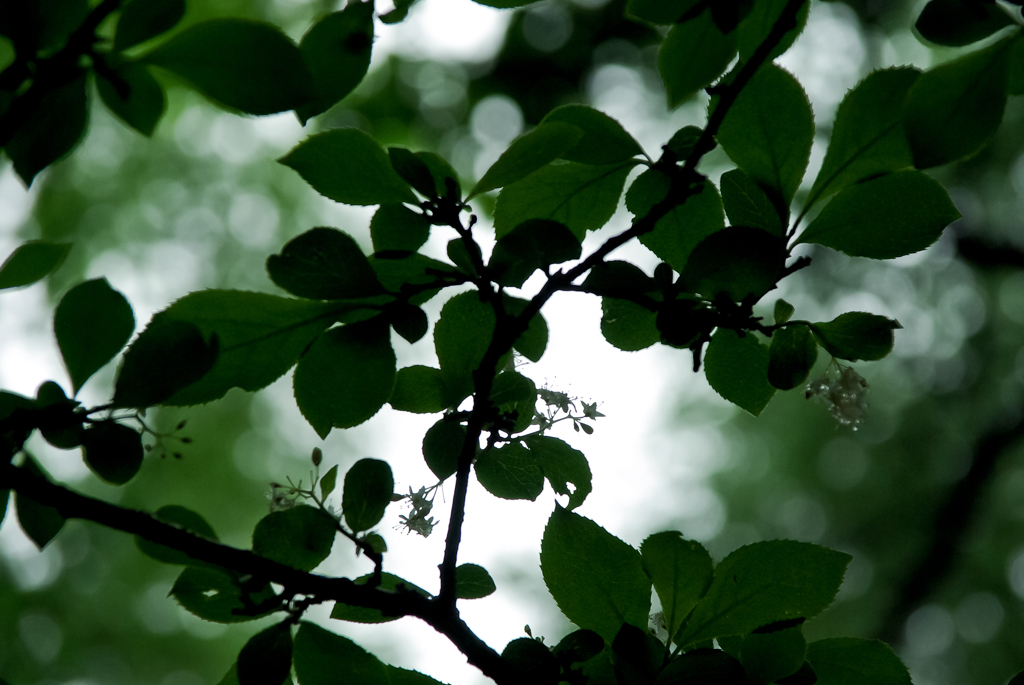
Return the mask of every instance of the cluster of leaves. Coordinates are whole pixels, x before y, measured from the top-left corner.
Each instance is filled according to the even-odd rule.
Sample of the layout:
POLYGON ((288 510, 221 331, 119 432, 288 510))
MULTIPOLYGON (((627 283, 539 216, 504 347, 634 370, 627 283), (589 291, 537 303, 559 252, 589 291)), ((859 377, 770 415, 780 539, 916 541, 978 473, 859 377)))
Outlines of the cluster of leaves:
MULTIPOLYGON (((673 106, 705 89, 711 96, 707 125, 682 127, 653 159, 617 121, 583 104, 560 106, 512 144, 467 192, 450 164, 435 153, 383 146, 359 129, 335 129, 311 135, 280 160, 324 196, 344 204, 377 207, 370 224, 371 255, 343 230, 317 226, 294 238, 265 263, 270 280, 290 296, 228 290, 192 292, 157 314, 124 351, 110 404, 88 410, 73 399, 83 384, 126 346, 136 327, 129 303, 102 279, 75 286, 57 306, 53 327, 75 394, 48 380, 33 399, 0 393, 0 437, 5 459, 0 488, 16 481, 33 492, 16 494, 19 522, 41 547, 54 537, 69 510, 29 454, 10 466, 34 429, 57 448, 82 448, 89 467, 108 483, 126 483, 142 465, 141 412, 152 407, 198 405, 221 398, 232 388, 259 391, 292 369, 297 406, 319 437, 369 421, 386 403, 399 411, 441 415, 423 438, 423 459, 440 484, 454 477, 455 485, 437 596, 383 571, 386 542, 374 529, 391 503, 408 499, 414 510, 404 523, 424 535, 434 528, 426 489, 395 496, 392 468, 382 460, 361 459, 345 475, 339 514, 327 503, 338 478, 336 465, 320 479, 317 450, 311 487, 274 485, 271 513, 255 526, 251 556, 227 556, 201 515, 177 506, 158 510, 156 528, 122 527, 138 535, 141 551, 163 562, 186 566, 171 592, 184 607, 207 620, 231 623, 283 612, 286 618, 250 639, 224 683, 284 682, 293 670, 304 685, 354 678, 373 683, 435 682, 424 676, 385 665, 348 640, 300 619, 309 605, 333 599, 335 619, 374 623, 412 614, 436 626, 497 682, 760 683, 910 682, 901 662, 881 643, 857 640, 804 641, 800 625, 829 606, 841 582, 847 556, 808 544, 776 540, 740 548, 714 567, 706 549, 674 532, 653 534, 637 551, 575 512, 592 490, 586 456, 549 432, 559 411, 587 434, 600 412, 587 402, 580 417, 568 396, 540 387, 516 366, 516 355, 538 362, 549 336, 541 309, 559 291, 602 297, 601 332, 609 343, 627 352, 659 344, 689 350, 717 393, 756 416, 778 391, 803 387, 822 348, 836 361, 880 360, 892 350, 897 321, 855 311, 821 322, 796 319, 791 304, 778 299, 769 324, 754 308, 785 278, 812 262, 794 252, 811 243, 858 257, 891 259, 925 249, 959 216, 945 189, 922 170, 974 155, 994 134, 1009 95, 1023 93, 1021 30, 924 73, 908 67, 874 71, 840 103, 824 162, 802 192, 816 124, 800 82, 772 61, 790 46, 806 24, 808 0, 630 0, 632 18, 670 28, 659 50, 659 67, 673 106), (547 484, 567 502, 552 513, 540 547, 544 580, 565 615, 581 628, 550 649, 535 639, 516 639, 499 655, 474 637, 457 617, 456 600, 484 597, 496 589, 486 569, 457 561, 470 473, 497 498, 535 500, 547 484), (310 576, 341 534, 375 564, 372 573, 325 589, 310 576), (398 366, 391 333, 417 344, 431 329, 423 305, 447 290, 450 294, 432 327, 437 366, 398 366), (469 200, 494 190, 495 247, 485 256, 469 200), (585 256, 582 239, 608 224, 623 194, 633 223, 585 256), (662 261, 651 275, 609 253, 635 238, 662 261), (716 184, 696 168, 716 145, 736 164, 716 184), (446 260, 420 252, 435 231, 447 232, 446 260), (652 586, 663 608, 650 628, 652 586)), ((297 46, 268 25, 225 19, 190 26, 143 53, 134 48, 171 30, 184 12, 179 2, 103 2, 94 10, 78 7, 68 24, 42 19, 30 9, 4 10, 0 31, 16 43, 17 61, 5 71, 0 109, 5 148, 25 182, 72 148, 83 132, 87 73, 94 70, 102 100, 127 123, 148 136, 163 112, 163 90, 149 69, 170 70, 224 106, 256 115, 293 108, 304 122, 349 93, 368 68, 374 19, 371 3, 354 2, 317 22, 297 46), (102 33, 103 19, 120 11, 113 39, 102 33)), ((992 3, 934 1, 927 6, 917 27, 929 39, 956 45, 986 37, 1007 25, 992 3)), ((0 266, 0 288, 30 285, 58 266, 69 246, 29 242, 0 266)), ((858 420, 863 387, 844 365, 838 382, 815 381, 809 388, 858 420)), ((401 21, 413 2, 403 0, 381 22, 401 21)), ((528 1, 484 2, 506 8, 528 1)))

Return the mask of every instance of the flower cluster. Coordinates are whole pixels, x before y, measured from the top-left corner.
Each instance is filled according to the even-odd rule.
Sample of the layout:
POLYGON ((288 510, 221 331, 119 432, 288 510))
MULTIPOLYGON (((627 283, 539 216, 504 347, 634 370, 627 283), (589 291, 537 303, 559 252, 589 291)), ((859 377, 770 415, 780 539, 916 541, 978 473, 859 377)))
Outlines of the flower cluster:
POLYGON ((270 511, 273 512, 287 510, 293 508, 302 494, 300 490, 296 487, 291 485, 284 485, 274 482, 270 482, 271 491, 266 495, 270 501, 270 511))
POLYGON ((415 532, 424 537, 428 537, 437 523, 429 514, 432 509, 433 501, 427 495, 427 488, 422 487, 414 493, 410 487, 407 497, 413 509, 408 516, 399 515, 401 525, 406 527, 409 532, 415 532))
POLYGON ((852 426, 854 430, 863 422, 867 409, 866 397, 868 386, 868 382, 852 368, 835 363, 839 371, 837 378, 832 375, 831 370, 824 375, 813 380, 807 385, 806 396, 809 399, 813 397, 824 403, 832 415, 840 424, 852 426))

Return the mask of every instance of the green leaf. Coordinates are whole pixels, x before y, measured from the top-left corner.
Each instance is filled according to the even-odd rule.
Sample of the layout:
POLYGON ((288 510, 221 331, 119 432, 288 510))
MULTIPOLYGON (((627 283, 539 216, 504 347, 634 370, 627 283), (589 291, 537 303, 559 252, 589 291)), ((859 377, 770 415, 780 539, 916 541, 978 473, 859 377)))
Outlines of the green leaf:
MULTIPOLYGON (((176 505, 167 505, 157 510, 153 515, 156 519, 210 540, 217 541, 218 537, 207 521, 199 514, 184 507, 176 505)), ((185 552, 135 536, 135 542, 140 551, 150 557, 163 563, 182 565, 196 564, 197 562, 185 552)))
POLYGON ((141 468, 144 452, 140 433, 136 430, 112 421, 104 421, 92 425, 85 429, 82 438, 82 444, 85 462, 93 472, 109 483, 116 485, 122 485, 128 482, 141 468))
POLYGON ((520 288, 535 270, 547 270, 549 266, 580 258, 582 246, 576 237, 562 223, 544 219, 532 219, 524 222, 499 239, 494 247, 488 266, 498 283, 505 286, 520 288))
POLYGON ((660 341, 661 335, 656 323, 656 313, 630 301, 606 297, 602 301, 601 331, 605 339, 613 346, 624 351, 640 351, 660 341))
POLYGON ((508 643, 502 652, 501 658, 512 669, 522 675, 522 682, 551 685, 557 682, 560 671, 560 666, 548 648, 538 640, 523 637, 515 639, 508 643))
POLYGON ((364 458, 356 462, 345 475, 342 505, 346 522, 354 533, 370 529, 381 520, 394 492, 394 482, 390 466, 386 462, 375 459, 364 458))
POLYGON ((329 14, 313 25, 300 41, 299 49, 312 77, 314 95, 313 99, 297 108, 296 113, 304 125, 310 118, 325 111, 348 95, 360 82, 367 72, 371 59, 373 36, 373 3, 352 3, 343 10, 329 14))
POLYGON ((455 420, 446 417, 439 420, 425 433, 422 445, 422 451, 426 464, 434 474, 441 482, 457 472, 459 458, 465 442, 467 433, 465 428, 455 420))
MULTIPOLYGON (((53 539, 62 528, 66 520, 55 508, 48 505, 42 504, 15 490, 14 499, 18 521, 20 526, 25 533, 37 546, 41 550, 53 539)), ((33 476, 50 481, 48 474, 41 468, 34 458, 26 454, 26 458, 22 467, 33 476)))
POLYGON ((10 495, 10 489, 0 489, 0 524, 2 524, 7 512, 10 495))
POLYGON ((1019 95, 1024 94, 1024 42, 1019 35, 1012 43, 1010 51, 1008 71, 1008 81, 1007 92, 1012 95, 1019 95))
POLYGON ((674 133, 666 144, 666 148, 674 154, 680 159, 684 159, 689 157, 703 133, 703 129, 692 125, 688 125, 681 128, 674 133))
POLYGON ((844 97, 838 108, 826 156, 813 184, 805 210, 824 197, 864 179, 913 166, 913 157, 903 128, 902 109, 908 94, 920 76, 920 71, 910 67, 899 67, 872 72, 844 97))
POLYGON ((406 202, 413 204, 419 203, 408 185, 394 170, 383 148, 368 134, 353 128, 340 128, 310 136, 278 161, 294 170, 319 193, 335 201, 352 205, 371 205, 406 202))
POLYGON ((776 392, 767 379, 767 373, 770 357, 768 348, 759 342, 751 332, 741 338, 732 330, 720 328, 712 337, 705 356, 705 371, 709 384, 718 394, 756 416, 760 414, 776 392))
MULTIPOLYGON (((738 46, 741 61, 748 61, 756 50, 766 39, 788 4, 788 0, 755 0, 753 9, 740 24, 738 28, 738 46)), ((771 50, 767 59, 768 62, 780 56, 789 49, 806 26, 810 3, 805 0, 797 12, 796 26, 787 30, 776 47, 771 50)))
POLYGON ((571 162, 557 162, 541 168, 520 181, 502 189, 498 196, 494 212, 495 235, 499 239, 527 219, 538 218, 555 220, 565 225, 581 242, 587 231, 596 230, 608 222, 617 207, 625 180, 630 170, 637 162, 629 160, 609 165, 594 165, 571 162))
MULTIPOLYGON (((353 622, 369 624, 382 623, 397 620, 398 616, 386 616, 378 609, 346 605, 337 601, 331 613, 331 618, 353 622)), ((395 575, 385 572, 381 574, 379 589, 387 591, 393 591, 400 588, 412 590, 427 598, 431 597, 425 590, 395 575)), ((365 585, 373 579, 373 574, 367 574, 352 580, 357 585, 365 585)))
POLYGON ((940 45, 959 47, 971 44, 987 37, 1007 26, 1013 26, 1014 22, 1006 12, 994 2, 986 3, 967 0, 931 0, 923 9, 915 24, 917 31, 927 40, 940 45))
POLYGON ((657 290, 657 286, 651 278, 638 267, 629 262, 617 260, 611 260, 596 264, 591 270, 583 284, 590 292, 603 297, 622 298, 626 296, 640 296, 657 290))
POLYGON ((581 451, 576 450, 560 439, 541 435, 530 435, 523 440, 556 494, 569 496, 567 509, 571 511, 583 503, 592 490, 592 476, 588 461, 581 451), (570 482, 573 486, 572 490, 568 489, 570 482))
POLYGON ((213 101, 248 114, 262 115, 295 109, 311 100, 315 92, 312 78, 300 52, 293 42, 277 28, 269 24, 241 19, 227 18, 211 20, 192 25, 142 57, 141 61, 163 68, 180 77, 213 101))
POLYGON ((336 533, 336 525, 333 518, 319 509, 304 504, 286 510, 272 512, 257 522, 252 537, 252 549, 256 554, 303 571, 313 571, 330 553, 336 533))
POLYGON ((16 43, 19 56, 23 54, 27 57, 39 51, 48 51, 51 55, 61 48, 73 31, 83 23, 90 11, 90 3, 86 0, 35 0, 27 3, 6 3, 3 12, 0 16, 0 33, 6 36, 16 43))
POLYGON ((76 394, 88 379, 114 357, 126 344, 134 331, 135 321, 131 306, 121 293, 111 288, 105 278, 83 282, 68 291, 56 308, 54 318, 54 331, 65 365, 68 370, 76 394))
POLYGON ((398 301, 388 308, 385 313, 387 321, 396 333, 411 344, 416 343, 426 335, 429 327, 429 321, 427 315, 422 309, 407 302, 398 301))
MULTIPOLYGON (((697 193, 688 197, 683 204, 674 208, 657 222, 653 231, 640 236, 639 241, 678 272, 682 272, 693 249, 708 236, 724 228, 724 213, 721 199, 715 186, 706 180, 697 193)), ((629 209, 639 218, 647 214, 637 199, 629 209)), ((651 170, 640 176, 630 189, 631 194, 647 173, 661 174, 651 170)), ((650 205, 659 202, 660 198, 650 205)))
POLYGON ((970 157, 986 145, 1001 123, 1007 98, 1008 62, 1013 40, 1012 36, 981 50, 974 51, 925 72, 910 90, 902 113, 905 131, 913 154, 914 166, 921 170, 970 157))
MULTIPOLYGON (((109 73, 97 72, 96 77, 97 90, 105 105, 126 124, 147 137, 151 137, 166 108, 166 98, 163 88, 146 67, 140 64, 129 62, 118 66, 109 73)), ((136 0, 132 5, 145 4, 144 0, 136 0)))
POLYGON ((645 539, 640 548, 644 570, 650 577, 661 603, 664 618, 669 635, 674 635, 685 622, 694 607, 710 586, 713 574, 712 560, 706 549, 698 542, 684 539, 681 533, 673 530, 654 534, 645 539))
POLYGON ((390 681, 390 685, 445 685, 432 678, 419 672, 400 668, 390 665, 386 666, 390 681))
POLYGON ((851 361, 863 360, 872 361, 884 358, 892 350, 894 343, 894 330, 902 328, 898 321, 881 316, 862 312, 847 312, 829 322, 810 324, 810 328, 822 346, 834 357, 851 361))
POLYGON ((557 643, 552 649, 552 653, 561 661, 569 664, 585 662, 595 657, 603 651, 604 641, 599 634, 590 630, 580 629, 568 634, 557 643))
POLYGON ((55 270, 62 264, 71 248, 70 243, 54 243, 38 240, 32 240, 24 243, 14 250, 0 266, 0 290, 25 286, 37 282, 55 270))
POLYGON ((851 186, 841 191, 822 211, 796 241, 818 243, 850 255, 878 259, 891 259, 923 250, 938 240, 943 230, 961 216, 941 184, 925 174, 914 169, 890 174, 851 186))
POLYGON ((436 154, 429 152, 419 152, 413 153, 407 149, 399 147, 389 147, 387 151, 393 168, 409 185, 426 197, 434 199, 439 198, 460 199, 460 188, 457 174, 448 162, 436 154), (455 197, 449 197, 449 190, 454 192, 455 197))
POLYGON ((869 682, 873 685, 911 685, 911 679, 906 667, 888 645, 880 641, 855 638, 831 638, 808 643, 806 657, 821 685, 858 685, 869 682))
POLYGON ((774 683, 797 672, 803 664, 807 645, 802 632, 802 625, 797 625, 768 631, 762 628, 742 637, 739 648, 739 657, 750 681, 754 683, 774 683))
POLYGON ((383 289, 367 259, 354 239, 347 233, 331 227, 316 227, 287 242, 279 255, 271 255, 267 260, 267 270, 274 283, 285 290, 300 297, 325 300, 346 299, 356 299, 381 294, 383 289))
POLYGON ((785 228, 779 215, 771 200, 761 187, 747 174, 742 169, 734 169, 722 175, 720 183, 722 202, 727 216, 733 226, 743 226, 759 228, 779 237, 784 236, 785 228))
POLYGON ((390 329, 384 321, 376 319, 335 328, 321 335, 309 348, 299 361, 293 376, 295 399, 303 415, 323 440, 333 428, 348 428, 361 424, 376 414, 391 396, 396 374, 396 357, 390 341, 390 329))
POLYGON ((191 566, 184 569, 173 585, 170 593, 186 610, 203 619, 219 623, 233 623, 249 621, 268 615, 278 609, 280 604, 269 582, 249 578, 245 580, 237 574, 219 569, 191 566))
POLYGON ((643 150, 637 141, 623 128, 619 122, 600 111, 580 104, 571 104, 558 107, 550 111, 543 119, 541 123, 560 122, 574 126, 582 131, 582 136, 576 144, 561 154, 561 159, 585 164, 602 165, 625 161, 637 155, 643 155, 643 150))
POLYGON ((795 312, 795 308, 789 303, 781 298, 775 302, 773 314, 775 325, 780 325, 789 321, 795 312))
POLYGON ((723 292, 735 302, 757 301, 775 286, 782 276, 787 255, 785 239, 760 229, 741 226, 733 226, 711 234, 695 247, 688 258, 680 278, 688 291, 698 293, 709 299, 714 299, 723 292))
POLYGON ((44 439, 52 445, 61 449, 71 449, 82 444, 85 414, 75 411, 80 403, 67 398, 62 388, 55 381, 46 381, 39 386, 34 407, 37 411, 36 418, 29 426, 30 431, 37 424, 44 439))
POLYGON ((524 6, 539 1, 537 0, 472 0, 481 5, 502 9, 506 9, 524 6))
POLYGON ((496 588, 494 581, 484 567, 474 564, 461 564, 456 569, 456 588, 455 592, 458 599, 476 599, 485 597, 495 592, 496 588))
POLYGON ((133 0, 125 5, 121 11, 114 39, 114 50, 122 51, 148 40, 168 31, 179 23, 186 10, 185 0, 133 0))
POLYGON ((513 425, 507 429, 509 433, 517 433, 527 429, 531 424, 536 413, 537 389, 535 383, 530 379, 514 371, 504 371, 496 376, 491 393, 491 399, 501 412, 507 414, 515 413, 516 417, 513 425))
POLYGON ((674 641, 683 647, 716 637, 749 633, 756 628, 778 621, 815 616, 831 604, 839 588, 851 556, 812 544, 785 540, 776 540, 747 545, 732 552, 716 567, 710 588, 674 641))
POLYGON ((696 300, 685 298, 681 298, 662 303, 657 312, 656 325, 660 333, 661 343, 679 348, 688 348, 699 340, 704 339, 715 326, 715 319, 710 310, 702 306, 696 300))
POLYGON ((291 682, 290 677, 292 657, 292 647, 291 624, 287 620, 267 628, 250 638, 240 652, 237 661, 237 669, 236 673, 239 685, 278 685, 291 682))
POLYGON ((573 125, 560 122, 553 122, 540 124, 534 129, 514 140, 471 190, 467 198, 514 183, 543 167, 574 147, 583 137, 583 131, 573 125))
POLYGON ((490 448, 481 452, 474 463, 474 467, 478 481, 488 492, 502 499, 535 501, 544 489, 544 476, 532 453, 519 443, 510 443, 498 448, 490 448))
MULTIPOLYGON (((527 328, 514 342, 514 349, 532 362, 537 362, 542 358, 547 346, 549 334, 548 326, 542 314, 539 312, 531 318, 527 328)), ((505 295, 502 300, 506 313, 515 316, 520 316, 528 305, 528 301, 523 299, 505 295)))
POLYGON ((179 392, 188 389, 190 385, 201 380, 216 364, 219 353, 219 341, 215 335, 207 341, 198 327, 189 322, 155 318, 127 350, 115 384, 113 403, 118 407, 145 408, 167 402, 179 392))
POLYGON ((430 234, 431 221, 424 215, 400 204, 385 204, 380 207, 373 217, 370 224, 371 236, 374 251, 406 251, 415 252, 426 242, 430 234))
POLYGON ((232 386, 251 392, 263 388, 287 372, 303 352, 344 310, 336 304, 298 300, 259 293, 225 290, 207 290, 189 294, 154 316, 149 326, 158 327, 169 321, 182 321, 198 327, 204 339, 209 340, 216 336, 219 345, 217 358, 213 368, 198 381, 177 393, 163 403, 174 406, 199 404, 221 398, 232 386))
POLYGON ((815 130, 811 107, 806 95, 799 83, 790 73, 773 64, 766 64, 755 75, 737 98, 721 125, 716 138, 730 158, 764 188, 770 189, 779 195, 782 211, 786 211, 800 183, 808 163, 815 130))
POLYGON ((658 56, 658 68, 667 91, 669 108, 674 108, 715 81, 729 65, 736 53, 737 43, 735 33, 723 34, 712 18, 711 12, 705 11, 695 18, 674 26, 662 43, 658 56))
POLYGON ((295 671, 299 682, 303 685, 337 685, 341 683, 352 683, 356 685, 388 685, 389 681, 386 666, 374 656, 347 638, 335 634, 307 621, 301 621, 294 641, 293 652, 295 671))
POLYGON ((494 332, 495 316, 492 307, 480 301, 477 291, 469 291, 455 296, 446 302, 434 327, 434 345, 446 388, 450 396, 446 398, 446 405, 454 406, 472 392, 472 373, 479 367, 494 332))
POLYGON ((394 389, 388 402, 394 409, 407 412, 424 414, 441 412, 445 409, 443 376, 440 369, 419 365, 402 368, 397 371, 394 389))
POLYGON ((770 347, 770 357, 767 377, 772 386, 782 390, 790 390, 803 384, 817 359, 817 342, 807 325, 794 325, 776 330, 772 335, 770 347))
POLYGON ((338 470, 338 465, 334 465, 328 470, 320 480, 321 497, 324 501, 332 494, 335 489, 338 470))
MULTIPOLYGON (((419 254, 403 256, 407 253, 384 253, 371 256, 369 261, 382 285, 391 293, 399 293, 404 286, 437 285, 440 279, 455 277, 458 272, 451 265, 419 254)), ((440 292, 440 286, 418 292, 407 299, 410 304, 420 306, 440 292)))
POLYGON ((36 106, 25 116, 23 124, 14 132, 4 149, 16 172, 26 186, 30 186, 36 175, 51 164, 63 158, 78 144, 85 132, 88 118, 88 104, 86 90, 87 79, 84 74, 59 87, 49 90, 41 96, 36 106))
POLYGON ((545 583, 564 615, 579 627, 594 630, 610 644, 624 622, 646 631, 651 597, 651 583, 643 569, 639 552, 592 521, 556 505, 542 537, 541 568, 545 583))
POLYGON ((733 657, 722 650, 709 648, 693 649, 670 661, 658 675, 654 685, 680 685, 686 683, 713 683, 717 685, 746 685, 748 681, 742 665, 733 657))
POLYGON ((655 24, 662 24, 666 25, 675 24, 689 10, 698 4, 699 0, 629 0, 626 7, 626 15, 655 24))

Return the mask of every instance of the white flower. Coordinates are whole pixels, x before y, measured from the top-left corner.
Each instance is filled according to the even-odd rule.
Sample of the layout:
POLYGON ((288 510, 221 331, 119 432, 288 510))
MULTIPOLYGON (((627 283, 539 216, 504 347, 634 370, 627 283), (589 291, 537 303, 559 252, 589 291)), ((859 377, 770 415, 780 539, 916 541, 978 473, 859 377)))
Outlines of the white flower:
POLYGON ((829 373, 811 381, 806 388, 806 398, 814 397, 823 402, 837 421, 842 425, 849 425, 855 430, 863 421, 867 411, 866 395, 868 387, 868 382, 851 367, 841 365, 835 364, 839 370, 838 378, 832 378, 829 373))
POLYGON ((298 498, 298 494, 293 487, 285 486, 274 482, 270 483, 271 491, 267 493, 267 497, 270 501, 270 512, 287 510, 295 506, 298 498))

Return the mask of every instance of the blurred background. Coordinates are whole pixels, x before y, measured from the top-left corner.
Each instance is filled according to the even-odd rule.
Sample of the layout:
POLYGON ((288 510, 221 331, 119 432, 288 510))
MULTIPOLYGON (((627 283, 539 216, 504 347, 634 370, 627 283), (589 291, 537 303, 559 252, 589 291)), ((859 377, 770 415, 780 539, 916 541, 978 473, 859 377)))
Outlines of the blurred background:
MULTIPOLYGON (((799 390, 779 394, 757 420, 720 399, 692 369, 690 353, 659 347, 622 354, 602 340, 597 299, 565 293, 544 310, 553 335, 544 360, 519 369, 544 386, 600 405, 594 435, 554 430, 590 458, 595 490, 579 511, 636 547, 650 533, 673 528, 707 545, 716 560, 749 541, 782 537, 818 543, 854 554, 835 606, 805 626, 809 639, 838 635, 885 638, 899 651, 918 685, 1000 685, 1024 667, 1024 457, 1019 446, 1024 398, 1024 155, 1024 108, 1012 98, 996 141, 971 161, 935 170, 964 215, 934 247, 898 260, 882 263, 811 249, 813 263, 765 300, 766 313, 778 294, 795 304, 799 318, 823 321, 849 309, 885 314, 903 323, 889 359, 855 366, 870 381, 869 415, 858 431, 841 426, 799 390)), ((52 308, 63 292, 85 278, 106 277, 133 305, 139 331, 154 312, 196 288, 229 288, 277 292, 262 268, 267 255, 312 226, 336 226, 369 247, 369 210, 326 201, 275 160, 310 133, 336 127, 361 127, 384 144, 439 151, 472 183, 511 141, 560 103, 585 102, 620 120, 653 157, 676 128, 704 122, 704 96, 668 112, 656 67, 658 33, 623 18, 623 0, 543 0, 521 11, 493 10, 465 0, 423 0, 397 27, 378 24, 371 72, 355 93, 302 129, 291 113, 251 119, 224 112, 168 78, 170 111, 147 141, 96 105, 84 144, 25 189, 4 159, 0 164, 0 256, 33 238, 74 242, 69 259, 46 283, 0 295, 0 387, 31 396, 44 380, 67 381, 52 335, 52 308)), ((166 597, 178 570, 142 556, 128 536, 75 520, 40 554, 9 515, 0 529, 0 676, 17 685, 217 684, 247 639, 269 621, 229 626, 205 623, 166 597)), ((235 391, 206 407, 149 413, 149 426, 168 431, 184 418, 192 445, 166 439, 150 453, 139 475, 123 489, 104 485, 86 469, 77 451, 60 452, 35 439, 30 447, 52 474, 88 494, 149 511, 171 503, 195 509, 231 544, 247 548, 253 526, 268 510, 269 481, 310 480, 310 450, 322 444, 326 468, 369 456, 389 460, 400 492, 433 483, 420 455, 421 436, 436 418, 384 410, 366 425, 319 440, 293 404, 289 375, 256 395, 235 391)), ((818 132, 807 178, 808 188, 825 150, 836 105, 874 67, 904 64, 927 68, 959 53, 924 46, 909 29, 924 3, 896 0, 813 1, 807 31, 779 62, 797 75, 813 102, 818 132)), ((570 630, 543 586, 538 564, 539 540, 554 500, 549 489, 535 503, 498 501, 473 483, 460 561, 483 564, 497 581, 498 593, 459 605, 470 626, 497 650, 529 628, 552 644, 570 630)), ((460 685, 486 682, 449 643, 412 618, 376 627, 329 621, 329 605, 309 614, 391 662, 460 685)), ((191 0, 183 26, 221 15, 274 22, 296 39, 339 2, 294 0, 191 0)), ((385 569, 435 592, 445 525, 427 539, 398 529, 402 505, 393 505, 379 528, 389 546, 385 569)), ((371 568, 341 539, 320 571, 355 576, 371 568)), ((96 405, 109 399, 116 363, 89 381, 79 398, 96 405)), ((395 337, 400 364, 434 363, 430 335, 414 347, 395 337)), ((614 255, 653 270, 656 260, 643 247, 630 245, 614 255)), ((629 223, 622 207, 607 227, 587 239, 591 247, 629 223)), ((730 167, 718 149, 701 167, 713 180, 730 167)), ((487 218, 493 197, 477 202, 483 244, 493 242, 487 218)), ((424 251, 441 256, 449 234, 437 229, 424 251)), ((434 517, 448 521, 444 489, 435 502, 434 517)), ((10 45, 0 45, 0 64, 10 58, 10 45)))

